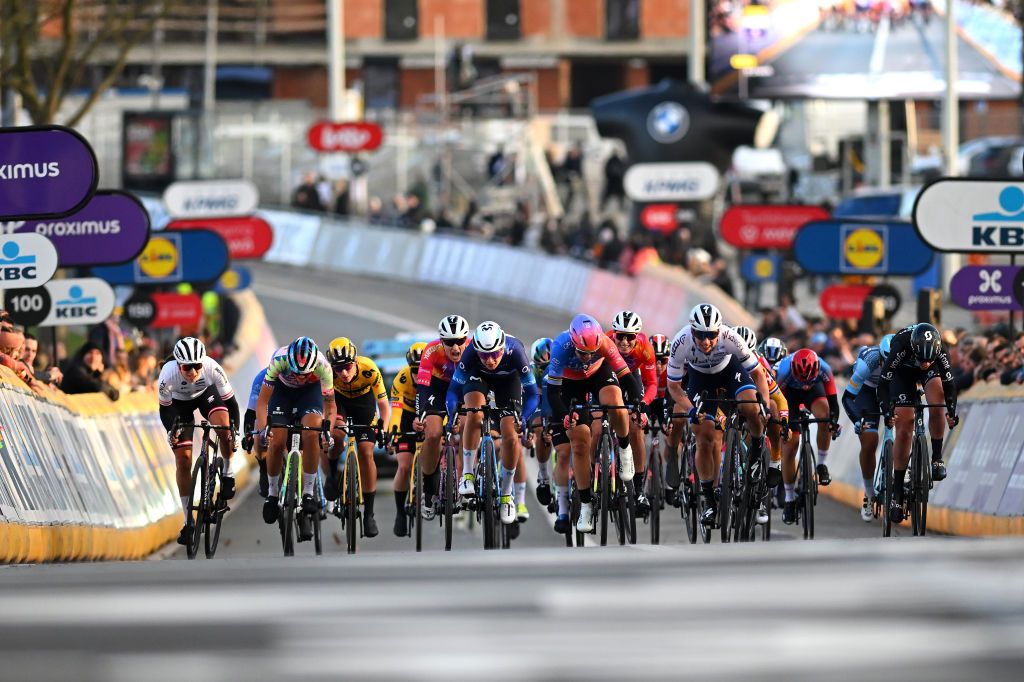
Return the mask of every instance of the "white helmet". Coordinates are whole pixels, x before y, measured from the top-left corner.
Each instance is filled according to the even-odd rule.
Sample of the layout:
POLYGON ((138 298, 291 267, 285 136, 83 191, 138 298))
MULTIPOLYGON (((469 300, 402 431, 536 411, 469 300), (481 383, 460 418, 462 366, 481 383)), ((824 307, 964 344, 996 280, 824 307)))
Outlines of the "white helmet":
POLYGON ((721 313, 714 305, 703 303, 694 307, 689 314, 689 320, 691 328, 695 331, 713 333, 718 332, 722 323, 722 317, 721 313))
POLYGON ((642 329, 642 321, 639 315, 629 310, 623 310, 618 313, 613 320, 612 325, 612 331, 619 333, 626 333, 639 334, 642 329))
POLYGON ((173 351, 173 356, 176 361, 181 364, 189 364, 201 362, 206 356, 206 350, 202 341, 193 337, 184 337, 175 344, 173 351))
POLYGON ((755 332, 751 329, 742 325, 741 327, 736 327, 734 330, 746 344, 751 352, 756 352, 757 340, 755 332))
POLYGON ((492 321, 485 321, 476 328, 473 338, 473 343, 476 350, 486 353, 492 353, 505 346, 506 334, 497 323, 492 321))
POLYGON ((460 339, 467 337, 470 332, 468 323, 463 317, 456 315, 450 315, 441 319, 438 325, 438 333, 441 340, 460 339))

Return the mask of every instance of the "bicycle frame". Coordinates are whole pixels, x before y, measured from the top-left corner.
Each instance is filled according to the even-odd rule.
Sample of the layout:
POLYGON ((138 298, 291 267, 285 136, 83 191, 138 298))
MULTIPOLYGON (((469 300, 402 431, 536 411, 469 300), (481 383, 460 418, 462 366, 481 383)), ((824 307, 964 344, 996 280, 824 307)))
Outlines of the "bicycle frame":
POLYGON ((230 425, 215 425, 204 419, 201 423, 175 421, 171 432, 179 433, 198 428, 202 430, 201 443, 197 454, 194 458, 191 482, 190 518, 194 525, 194 531, 186 547, 186 554, 189 560, 194 560, 198 552, 200 536, 205 532, 205 558, 213 558, 219 541, 221 523, 224 515, 229 509, 226 502, 214 493, 219 487, 223 459, 219 449, 219 442, 210 439, 211 431, 223 431, 234 432, 230 425), (200 487, 198 505, 195 498, 197 485, 200 487))
POLYGON ((635 410, 635 405, 587 405, 583 403, 576 403, 570 406, 571 412, 581 412, 600 413, 600 433, 596 444, 598 457, 591 462, 593 473, 591 486, 600 519, 593 532, 600 526, 600 543, 603 547, 607 542, 609 515, 615 513, 614 520, 620 545, 636 543, 635 510, 633 496, 630 491, 631 481, 620 488, 617 473, 618 448, 615 436, 610 424, 609 415, 610 410, 635 410), (601 445, 604 441, 609 444, 607 461, 602 461, 601 445), (607 479, 607 489, 603 488, 607 479))
POLYGON ((502 548, 506 549, 510 546, 507 530, 498 517, 498 503, 500 496, 500 480, 504 470, 492 437, 491 408, 487 404, 478 407, 460 407, 457 414, 464 415, 475 413, 482 413, 481 428, 481 441, 477 451, 478 456, 476 465, 478 489, 475 499, 471 501, 469 507, 475 510, 483 525, 484 549, 494 549, 499 540, 502 548))

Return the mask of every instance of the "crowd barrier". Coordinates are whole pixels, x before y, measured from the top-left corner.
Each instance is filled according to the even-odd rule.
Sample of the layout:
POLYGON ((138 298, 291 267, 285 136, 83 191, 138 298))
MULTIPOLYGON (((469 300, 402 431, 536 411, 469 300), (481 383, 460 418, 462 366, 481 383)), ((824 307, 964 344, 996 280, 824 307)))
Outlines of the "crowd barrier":
MULTIPOLYGON (((174 539, 182 523, 181 508, 175 482, 175 463, 159 416, 156 392, 123 393, 118 401, 111 401, 103 394, 67 395, 44 384, 35 393, 6 368, 0 365, 0 561, 20 563, 142 558, 174 539)), ((243 409, 253 379, 276 346, 256 297, 250 291, 234 295, 241 311, 237 350, 224 360, 243 409)), ((251 465, 239 451, 235 467, 238 487, 246 486, 251 465)))
MULTIPOLYGON (((1008 387, 986 384, 971 389, 960 396, 958 411, 961 418, 959 425, 948 435, 944 454, 949 475, 945 481, 935 483, 929 500, 928 527, 930 531, 962 535, 1024 535, 1024 386, 1008 387)), ((845 414, 841 418, 843 433, 831 446, 828 460, 832 481, 829 487, 819 489, 825 494, 858 509, 862 505, 863 489, 859 460, 860 442, 845 414)))
POLYGON ((684 271, 658 264, 647 266, 636 278, 608 272, 569 258, 474 239, 444 235, 430 235, 394 227, 380 227, 357 221, 340 221, 308 214, 271 210, 260 212, 275 231, 274 245, 265 258, 271 262, 467 290, 566 313, 586 312, 607 323, 618 310, 631 309, 641 315, 647 329, 673 335, 684 323, 689 310, 699 302, 711 302, 719 306, 728 321, 735 325, 752 325, 753 317, 717 287, 697 281, 684 271))

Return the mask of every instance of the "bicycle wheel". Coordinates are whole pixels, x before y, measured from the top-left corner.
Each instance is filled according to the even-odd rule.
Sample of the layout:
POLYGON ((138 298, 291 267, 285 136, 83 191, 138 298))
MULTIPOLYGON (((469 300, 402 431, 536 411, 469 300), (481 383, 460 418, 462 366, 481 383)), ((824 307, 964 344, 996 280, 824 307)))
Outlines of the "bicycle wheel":
POLYGON ((314 497, 316 504, 316 510, 312 516, 312 523, 315 554, 318 556, 322 556, 322 542, 321 511, 325 504, 325 500, 321 476, 318 470, 314 486, 314 497))
POLYGON ((599 490, 600 517, 599 521, 600 527, 600 546, 606 546, 608 538, 610 509, 611 505, 611 440, 609 434, 602 434, 599 447, 599 468, 598 472, 599 490))
POLYGON ((284 556, 293 556, 296 528, 296 513, 298 493, 299 465, 300 458, 298 453, 289 453, 287 460, 286 487, 282 512, 284 556))
POLYGON ((618 485, 621 489, 620 498, 624 498, 624 510, 625 520, 624 524, 627 535, 627 540, 629 544, 636 544, 637 540, 636 511, 636 494, 634 482, 630 481, 623 483, 619 480, 618 485))
POLYGON ((803 489, 801 494, 803 535, 805 539, 814 539, 814 494, 815 474, 812 468, 812 462, 813 454, 811 446, 805 442, 801 448, 800 474, 802 479, 802 485, 803 489))
POLYGON ((345 518, 347 549, 348 554, 356 554, 358 539, 357 527, 359 512, 359 482, 357 454, 351 448, 346 456, 344 468, 345 506, 345 518))
POLYGON ((581 548, 585 547, 585 534, 576 530, 576 524, 579 518, 581 505, 581 501, 579 491, 573 478, 570 484, 570 499, 571 503, 570 512, 570 520, 569 529, 566 533, 567 537, 566 541, 568 546, 572 546, 572 538, 574 535, 575 541, 575 546, 581 548))
POLYGON ((924 536, 924 519, 927 507, 927 496, 928 474, 924 469, 930 469, 930 462, 926 463, 927 446, 923 441, 923 436, 914 436, 911 466, 913 470, 910 503, 910 512, 912 524, 912 532, 914 536, 924 536))
POLYGON ((423 529, 419 511, 422 505, 424 484, 423 475, 420 458, 416 455, 414 465, 414 480, 412 493, 413 507, 413 512, 410 518, 410 523, 414 525, 415 545, 416 552, 422 552, 422 541, 423 529))
POLYGON ((483 512, 482 516, 484 549, 493 549, 497 547, 498 541, 498 530, 495 524, 495 518, 496 500, 495 496, 496 482, 494 447, 493 441, 486 437, 481 445, 480 456, 480 465, 483 471, 480 481, 483 486, 483 512))
POLYGON ((883 446, 882 453, 882 465, 884 473, 883 508, 883 537, 890 537, 892 529, 892 520, 890 514, 890 510, 894 483, 893 478, 893 464, 892 441, 886 441, 883 446))
POLYGON ((218 545, 224 510, 226 503, 215 497, 215 491, 220 478, 222 459, 217 456, 216 463, 209 468, 209 474, 206 489, 209 502, 204 520, 205 543, 204 544, 205 556, 209 559, 214 557, 218 545))
POLYGON ((648 466, 649 474, 647 478, 649 482, 648 498, 651 508, 649 520, 651 533, 651 545, 660 545, 660 514, 664 499, 664 486, 661 455, 656 448, 651 455, 648 466))
POLYGON ((203 518, 202 499, 205 489, 205 469, 204 465, 205 455, 201 453, 196 459, 193 468, 191 479, 191 490, 190 519, 193 524, 193 532, 186 547, 187 559, 194 560, 197 554, 203 518), (197 503, 197 493, 199 498, 197 503))
POLYGON ((756 460, 750 457, 749 450, 741 449, 740 456, 746 460, 741 481, 740 509, 738 529, 738 537, 741 542, 748 542, 753 540, 756 525, 755 518, 757 507, 757 501, 756 486, 753 480, 751 462, 756 460))
POLYGON ((450 551, 452 547, 453 531, 453 523, 456 500, 456 479, 457 473, 455 458, 456 452, 454 447, 446 447, 444 455, 444 463, 445 469, 442 481, 444 496, 444 516, 445 550, 450 551))
POLYGON ((764 503, 768 515, 766 523, 761 526, 762 532, 761 539, 766 542, 771 540, 772 500, 772 489, 769 488, 767 482, 767 476, 770 465, 769 443, 766 439, 761 458, 763 476, 759 489, 758 504, 764 503))
POLYGON ((726 439, 726 446, 724 450, 725 459, 721 482, 719 505, 719 518, 721 542, 726 543, 730 542, 731 528, 729 523, 732 519, 731 508, 734 494, 733 485, 736 474, 736 457, 735 448, 737 437, 735 429, 729 429, 726 439))
POLYGON ((699 530, 704 542, 710 542, 710 531, 700 527, 699 518, 701 511, 699 484, 699 478, 695 469, 695 455, 694 446, 691 440, 683 451, 679 484, 680 511, 684 521, 688 538, 691 544, 696 544, 699 530))

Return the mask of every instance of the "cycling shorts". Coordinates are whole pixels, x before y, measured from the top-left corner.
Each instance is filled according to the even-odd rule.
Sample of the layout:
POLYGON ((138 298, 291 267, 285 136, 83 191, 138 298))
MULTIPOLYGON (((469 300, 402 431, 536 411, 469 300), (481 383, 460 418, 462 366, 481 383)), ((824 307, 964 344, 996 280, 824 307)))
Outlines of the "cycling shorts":
POLYGON ((894 406, 900 403, 918 403, 918 386, 924 387, 928 383, 935 379, 941 379, 941 375, 937 367, 934 366, 925 371, 915 368, 897 368, 893 373, 893 377, 889 384, 889 393, 890 399, 894 406))
POLYGON ((853 410, 847 409, 847 413, 854 425, 855 433, 859 434, 863 432, 877 432, 879 427, 880 419, 878 415, 880 408, 875 387, 863 386, 853 401, 853 410), (864 425, 861 429, 862 418, 864 425))
MULTIPOLYGON (((566 407, 570 410, 575 403, 582 403, 599 402, 599 393, 604 387, 612 385, 618 386, 618 382, 608 362, 603 362, 599 368, 590 376, 579 380, 562 379, 561 396, 566 407)), ((589 425, 591 421, 591 412, 578 413, 578 424, 589 425)), ((561 422, 565 414, 560 415, 553 415, 556 420, 561 422)))
POLYGON ((346 398, 335 392, 334 397, 338 412, 335 423, 339 426, 344 426, 350 417, 356 426, 353 434, 357 442, 376 442, 374 429, 370 426, 375 420, 377 409, 376 400, 371 391, 353 398, 346 398))
POLYGON ((395 443, 397 452, 414 452, 418 439, 418 435, 405 435, 413 432, 413 422, 416 416, 411 412, 407 411, 403 411, 401 417, 399 428, 400 433, 395 443))
MULTIPOLYGON (((747 372, 736 357, 732 357, 726 367, 718 372, 710 374, 696 371, 691 368, 687 373, 687 385, 686 390, 691 402, 695 402, 698 396, 704 395, 710 398, 727 397, 736 399, 743 390, 756 390, 756 386, 747 372)), ((724 413, 729 411, 724 406, 719 406, 724 413)))
POLYGON ((319 382, 304 385, 300 387, 290 387, 278 382, 274 386, 268 407, 268 422, 274 426, 287 426, 309 414, 324 415, 324 399, 319 382))
MULTIPOLYGON (((194 413, 197 409, 203 418, 209 421, 212 414, 222 411, 227 413, 228 409, 215 387, 210 385, 200 395, 190 400, 181 400, 173 399, 171 407, 174 412, 174 418, 181 422, 194 422, 194 413)), ((179 435, 178 447, 191 446, 192 440, 182 440, 179 435)))
POLYGON ((519 420, 522 410, 522 385, 518 374, 471 377, 465 384, 463 390, 463 396, 473 392, 478 392, 486 396, 491 391, 494 395, 494 404, 497 408, 499 420, 508 416, 512 416, 519 420))

